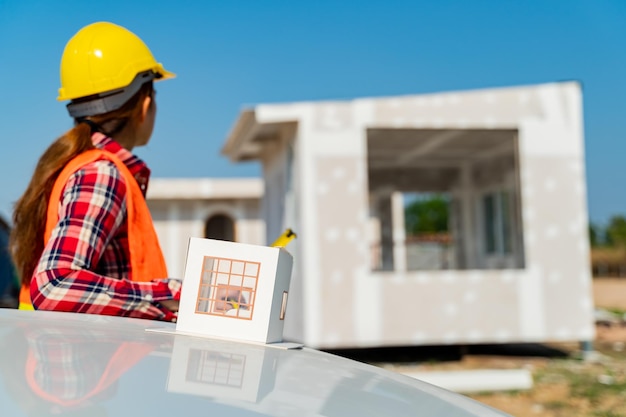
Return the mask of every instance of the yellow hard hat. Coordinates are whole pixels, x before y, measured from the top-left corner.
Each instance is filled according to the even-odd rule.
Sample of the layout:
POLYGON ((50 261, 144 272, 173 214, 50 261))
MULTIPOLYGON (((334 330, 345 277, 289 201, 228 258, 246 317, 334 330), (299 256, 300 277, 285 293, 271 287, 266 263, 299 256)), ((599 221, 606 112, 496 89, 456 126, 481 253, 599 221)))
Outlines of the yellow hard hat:
POLYGON ((130 85, 140 73, 154 73, 150 79, 156 78, 162 80, 176 76, 164 68, 162 64, 157 62, 148 48, 140 38, 130 31, 120 26, 107 22, 97 22, 80 29, 69 41, 66 46, 61 60, 60 71, 61 86, 59 90, 58 100, 72 100, 104 93, 125 88, 130 85))

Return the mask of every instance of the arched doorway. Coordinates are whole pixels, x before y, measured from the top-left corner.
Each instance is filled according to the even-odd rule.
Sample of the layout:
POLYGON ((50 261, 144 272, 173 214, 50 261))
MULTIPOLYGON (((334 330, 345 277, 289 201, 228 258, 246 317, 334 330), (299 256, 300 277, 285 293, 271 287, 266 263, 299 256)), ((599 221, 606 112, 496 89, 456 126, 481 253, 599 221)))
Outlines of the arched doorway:
POLYGON ((205 229, 204 233, 206 238, 229 241, 234 241, 235 236, 234 225, 232 218, 224 214, 217 214, 208 218, 205 224, 205 229))

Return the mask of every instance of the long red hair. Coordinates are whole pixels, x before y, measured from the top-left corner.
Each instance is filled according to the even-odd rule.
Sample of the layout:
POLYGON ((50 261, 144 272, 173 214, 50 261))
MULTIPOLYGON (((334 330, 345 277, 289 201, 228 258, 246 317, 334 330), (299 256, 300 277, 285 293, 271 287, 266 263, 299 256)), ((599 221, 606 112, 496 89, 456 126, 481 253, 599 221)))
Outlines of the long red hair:
MULTIPOLYGON (((10 247, 12 256, 22 284, 29 285, 32 276, 45 246, 44 235, 47 213, 48 201, 56 179, 66 164, 76 156, 94 147, 91 139, 92 129, 90 124, 75 120, 75 126, 52 143, 39 159, 26 191, 16 203, 13 215, 13 227, 10 238, 10 247)), ((113 137, 129 124, 134 128, 138 123, 141 117, 142 105, 144 98, 151 95, 153 91, 152 81, 141 86, 141 90, 119 109, 105 114, 89 117, 90 122, 100 127, 103 133, 113 137)))

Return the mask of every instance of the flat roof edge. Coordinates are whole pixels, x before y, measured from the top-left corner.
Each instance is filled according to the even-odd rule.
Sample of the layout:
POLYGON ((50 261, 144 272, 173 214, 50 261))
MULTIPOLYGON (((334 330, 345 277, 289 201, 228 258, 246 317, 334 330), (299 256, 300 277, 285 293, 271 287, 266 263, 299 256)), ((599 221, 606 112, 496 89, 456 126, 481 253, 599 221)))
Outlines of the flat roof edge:
POLYGON ((260 199, 264 192, 264 184, 262 178, 252 177, 246 177, 244 178, 159 178, 151 179, 146 198, 148 201, 163 200, 182 200, 205 199, 260 199))

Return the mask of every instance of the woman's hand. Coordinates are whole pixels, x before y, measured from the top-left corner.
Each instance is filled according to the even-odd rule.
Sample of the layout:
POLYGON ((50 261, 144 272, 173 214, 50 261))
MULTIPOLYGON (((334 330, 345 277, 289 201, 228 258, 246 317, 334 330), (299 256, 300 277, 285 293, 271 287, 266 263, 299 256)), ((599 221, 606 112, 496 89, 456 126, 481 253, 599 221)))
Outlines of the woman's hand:
POLYGON ((179 300, 166 300, 158 302, 160 305, 173 312, 178 312, 179 308, 179 300))

